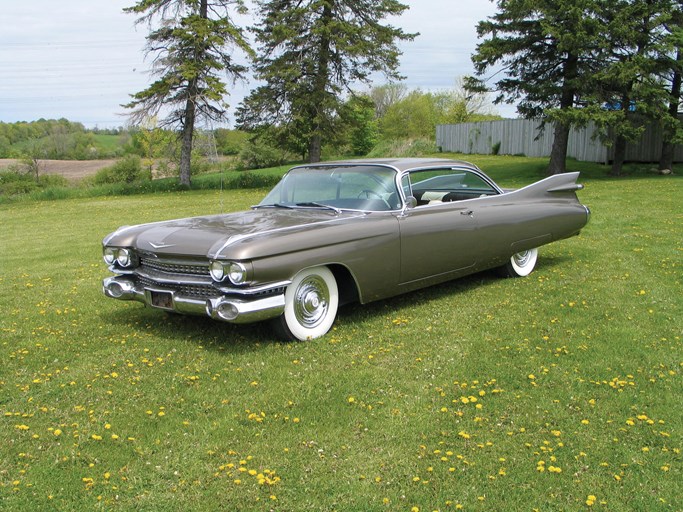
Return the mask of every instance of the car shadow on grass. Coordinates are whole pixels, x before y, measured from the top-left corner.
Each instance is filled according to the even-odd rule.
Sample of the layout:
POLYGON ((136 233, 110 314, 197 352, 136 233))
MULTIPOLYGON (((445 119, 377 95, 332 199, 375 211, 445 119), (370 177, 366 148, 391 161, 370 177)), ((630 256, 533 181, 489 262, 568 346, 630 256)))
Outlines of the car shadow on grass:
POLYGON ((529 281, 529 286, 535 286, 533 278, 541 272, 548 272, 557 267, 565 266, 567 262, 572 260, 572 256, 555 254, 539 257, 535 271, 527 278, 506 278, 499 275, 495 269, 487 270, 390 298, 366 304, 353 303, 340 308, 336 325, 341 326, 345 321, 352 322, 358 322, 361 318, 370 319, 389 314, 399 315, 401 311, 411 308, 416 308, 432 303, 436 306, 440 300, 459 295, 463 296, 467 293, 480 288, 490 287, 504 284, 506 280, 510 281, 509 286, 514 285, 516 281, 522 282, 529 281))
MULTIPOLYGON (((216 321, 206 317, 174 314, 162 311, 136 303, 128 303, 128 307, 116 308, 113 313, 108 313, 102 321, 122 325, 130 325, 163 339, 201 345, 206 348, 235 353, 250 351, 274 344, 289 343, 278 338, 268 321, 240 325, 216 321)), ((399 314, 407 308, 417 307, 432 303, 436 306, 442 299, 469 292, 481 287, 495 286, 506 279, 498 276, 494 270, 489 270, 390 298, 366 304, 352 303, 340 308, 335 326, 340 329, 349 324, 359 325, 367 321, 371 322, 388 314, 399 314)), ((559 265, 565 265, 570 256, 554 254, 539 258, 537 269, 532 276, 540 272, 546 272, 559 265)), ((531 279, 529 285, 533 287, 534 283, 531 279)))

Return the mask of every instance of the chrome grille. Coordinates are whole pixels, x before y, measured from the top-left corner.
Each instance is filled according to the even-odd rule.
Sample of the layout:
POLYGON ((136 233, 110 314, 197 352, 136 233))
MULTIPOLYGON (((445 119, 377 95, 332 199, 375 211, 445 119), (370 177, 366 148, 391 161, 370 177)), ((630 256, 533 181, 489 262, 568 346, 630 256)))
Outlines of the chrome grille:
POLYGON ((159 271, 177 274, 202 275, 209 275, 208 264, 204 265, 196 264, 182 264, 174 262, 166 261, 150 258, 146 258, 142 257, 140 261, 142 267, 148 267, 159 271))
POLYGON ((151 279, 142 276, 138 276, 139 283, 146 288, 152 288, 172 291, 189 297, 204 298, 213 298, 221 294, 211 285, 201 285, 179 284, 169 285, 164 283, 160 283, 151 279))

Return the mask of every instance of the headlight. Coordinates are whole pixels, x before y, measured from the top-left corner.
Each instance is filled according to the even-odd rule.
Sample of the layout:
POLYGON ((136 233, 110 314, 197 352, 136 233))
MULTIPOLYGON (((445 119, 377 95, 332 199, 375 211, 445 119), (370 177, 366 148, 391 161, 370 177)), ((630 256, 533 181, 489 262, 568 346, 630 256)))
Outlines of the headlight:
POLYGON ((225 269, 223 265, 220 261, 212 261, 209 266, 209 271, 211 276, 214 281, 221 282, 225 277, 225 269))
POLYGON ((233 285, 240 285, 247 282, 248 273, 247 268, 244 264, 237 262, 227 262, 214 260, 209 263, 209 271, 211 276, 214 281, 219 282, 225 281, 226 277, 233 285))
POLYGON ((116 261, 121 267, 126 268, 132 265, 133 259, 133 255, 131 249, 122 248, 118 250, 116 261))
POLYGON ((103 251, 103 256, 104 260, 108 265, 112 265, 116 259, 117 255, 117 250, 111 247, 105 247, 103 251))
POLYGON ((231 262, 228 268, 228 277, 231 282, 236 285, 242 284, 246 281, 247 277, 247 272, 246 268, 243 264, 236 262, 231 262))

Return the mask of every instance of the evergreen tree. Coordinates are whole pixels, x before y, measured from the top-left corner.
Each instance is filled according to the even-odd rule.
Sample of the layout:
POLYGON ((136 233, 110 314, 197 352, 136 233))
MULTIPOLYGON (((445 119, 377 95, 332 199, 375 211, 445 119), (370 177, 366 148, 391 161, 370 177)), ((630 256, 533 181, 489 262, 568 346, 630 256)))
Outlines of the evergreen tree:
POLYGON ((670 41, 666 28, 674 14, 672 0, 619 0, 615 2, 603 2, 599 16, 604 27, 604 50, 600 56, 601 68, 590 81, 597 101, 607 108, 595 111, 594 119, 602 126, 613 147, 612 175, 620 175, 626 155, 627 143, 640 137, 648 123, 662 123, 668 116, 668 101, 670 96, 661 75, 672 69, 671 59, 666 56, 671 50, 670 41))
MULTIPOLYGON (((478 77, 482 76, 491 69, 502 67, 504 72, 493 87, 498 93, 495 103, 519 101, 517 110, 526 118, 542 118, 555 123, 553 144, 548 172, 552 174, 564 172, 569 132, 572 124, 587 121, 576 108, 586 89, 586 76, 594 73, 600 62, 595 58, 599 50, 601 27, 595 15, 597 0, 498 0, 499 12, 477 25, 478 36, 486 39, 479 44, 472 58, 478 77)), ((483 82, 469 81, 471 90, 485 90, 487 86, 483 82)))
POLYGON ((253 130, 261 126, 270 125, 286 128, 290 136, 295 135, 305 148, 310 162, 320 161, 323 141, 332 137, 339 122, 339 113, 344 104, 343 96, 351 91, 351 86, 368 82, 372 73, 380 72, 391 79, 399 79, 397 71, 400 53, 396 45, 396 40, 411 40, 416 36, 381 22, 387 17, 399 15, 408 8, 397 0, 257 0, 260 21, 254 30, 259 47, 259 54, 255 63, 255 77, 265 83, 248 96, 238 110, 238 121, 242 128, 253 130))
POLYGON ((221 76, 227 76, 233 81, 242 78, 246 68, 234 61, 231 51, 236 48, 249 54, 253 51, 231 16, 246 11, 243 0, 140 0, 133 6, 123 11, 139 15, 137 23, 149 23, 151 32, 147 37, 147 53, 154 55, 152 73, 159 78, 146 89, 133 95, 132 101, 124 106, 132 110, 131 117, 135 124, 147 118, 163 114, 162 126, 178 126, 181 143, 180 168, 180 184, 190 185, 190 164, 195 122, 199 119, 218 121, 224 119, 227 106, 223 99, 229 92, 221 76), (158 28, 151 29, 153 21, 157 21, 158 28))
POLYGON ((667 26, 670 50, 668 57, 668 69, 664 74, 665 83, 669 83, 669 101, 668 114, 663 120, 663 141, 659 165, 659 170, 672 169, 673 164, 675 144, 683 142, 683 124, 679 116, 679 109, 681 102, 683 67, 683 6, 679 5, 674 7, 671 21, 667 26))

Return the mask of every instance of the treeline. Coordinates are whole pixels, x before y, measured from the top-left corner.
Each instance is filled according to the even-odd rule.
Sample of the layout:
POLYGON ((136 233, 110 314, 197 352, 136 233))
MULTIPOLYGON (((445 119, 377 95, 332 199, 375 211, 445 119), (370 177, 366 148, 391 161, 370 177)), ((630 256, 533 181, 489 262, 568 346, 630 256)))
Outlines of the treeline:
MULTIPOLYGON (((396 145, 430 151, 437 151, 434 140, 436 124, 489 120, 500 118, 492 113, 484 95, 466 95, 461 87, 437 92, 410 91, 404 84, 391 84, 376 87, 364 93, 356 93, 348 99, 335 120, 335 137, 325 145, 325 157, 396 154, 396 145)), ((0 123, 0 158, 34 159, 85 159, 116 158, 131 154, 147 159, 165 159, 176 162, 179 152, 178 132, 159 127, 153 119, 141 126, 124 128, 86 129, 81 123, 64 120, 40 120, 32 122, 0 123)), ((306 139, 291 126, 253 126, 243 123, 238 129, 216 128, 212 132, 200 131, 195 134, 193 153, 193 167, 203 158, 214 156, 239 156, 238 168, 262 168, 304 158, 307 148, 306 139)))
POLYGON ((51 120, 40 119, 32 122, 0 123, 0 158, 70 159, 82 160, 116 156, 114 151, 106 151, 98 142, 94 133, 87 130, 80 122, 73 122, 65 119, 51 120))

